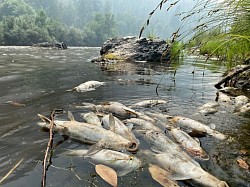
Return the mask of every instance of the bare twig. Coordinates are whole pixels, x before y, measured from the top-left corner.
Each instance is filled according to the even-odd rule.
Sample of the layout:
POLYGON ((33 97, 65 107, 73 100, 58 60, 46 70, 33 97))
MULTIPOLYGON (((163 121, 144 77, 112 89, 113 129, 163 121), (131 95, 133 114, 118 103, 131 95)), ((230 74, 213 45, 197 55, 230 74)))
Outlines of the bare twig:
MULTIPOLYGON (((44 158, 43 163, 43 172, 42 183, 42 187, 45 187, 46 183, 46 170, 48 169, 47 166, 47 161, 48 155, 50 150, 52 150, 53 138, 54 132, 53 134, 54 118, 55 114, 55 110, 53 110, 51 114, 50 130, 50 135, 49 140, 47 146, 47 147, 44 158)), ((51 161, 51 156, 50 159, 51 161)))

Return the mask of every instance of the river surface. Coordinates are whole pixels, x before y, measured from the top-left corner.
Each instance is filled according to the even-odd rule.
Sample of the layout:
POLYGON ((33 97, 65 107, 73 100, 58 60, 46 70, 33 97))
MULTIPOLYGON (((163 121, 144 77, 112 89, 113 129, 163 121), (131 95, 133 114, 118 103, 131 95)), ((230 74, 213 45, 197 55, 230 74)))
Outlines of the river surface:
MULTIPOLYGON (((208 124, 215 123, 217 130, 230 136, 228 140, 220 141, 210 137, 201 138, 201 144, 210 156, 210 160, 200 162, 204 169, 221 180, 225 180, 230 186, 250 187, 250 171, 239 167, 236 160, 240 158, 249 161, 250 131, 250 122, 249 117, 243 117, 233 114, 230 107, 224 106, 220 111, 213 115, 205 116, 197 113, 199 107, 207 102, 215 100, 217 90, 213 86, 220 78, 225 69, 219 62, 209 61, 205 64, 203 60, 196 59, 191 56, 183 58, 179 62, 175 62, 170 65, 157 63, 126 63, 103 65, 95 64, 89 61, 99 55, 99 48, 71 48, 67 50, 52 50, 28 47, 0 47, 0 180, 22 159, 21 164, 3 181, 2 185, 8 187, 20 186, 27 187, 41 186, 42 176, 42 163, 50 133, 42 131, 37 125, 39 121, 38 113, 48 115, 54 108, 72 111, 77 120, 81 120, 80 115, 81 109, 74 108, 83 102, 98 103, 109 101, 117 101, 127 105, 147 99, 164 99, 169 101, 168 104, 150 109, 166 114, 186 116, 208 124), (103 81, 107 83, 93 91, 82 93, 65 91, 89 80, 103 81), (243 153, 246 149, 248 154, 243 153)), ((64 153, 70 149, 81 147, 81 143, 68 140, 55 148, 52 160, 52 165, 47 172, 47 186, 108 186, 104 181, 94 175, 95 171, 93 164, 87 162, 80 158, 69 157, 64 153)), ((118 179, 118 186, 161 186, 153 181, 146 168, 140 169, 118 179)), ((64 139, 57 133, 53 141, 57 142, 64 139)))

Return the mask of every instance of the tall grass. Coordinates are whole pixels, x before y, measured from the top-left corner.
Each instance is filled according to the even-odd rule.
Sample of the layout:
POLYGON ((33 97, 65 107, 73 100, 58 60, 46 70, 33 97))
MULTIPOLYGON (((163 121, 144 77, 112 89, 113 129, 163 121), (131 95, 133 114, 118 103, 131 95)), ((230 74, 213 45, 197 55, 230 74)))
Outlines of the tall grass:
MULTIPOLYGON (((184 39, 191 36, 191 38, 185 46, 191 47, 195 46, 200 48, 201 54, 207 54, 211 56, 217 56, 221 59, 227 61, 231 64, 236 62, 241 63, 250 58, 250 0, 224 0, 220 1, 214 0, 197 0, 196 4, 190 11, 184 12, 179 14, 182 22, 179 28, 174 32, 169 40, 171 41, 171 55, 174 59, 179 46, 174 42, 180 42, 184 39), (187 30, 183 30, 184 26, 195 21, 197 26, 187 30), (199 15, 199 20, 193 20, 194 15, 199 15)), ((140 32, 140 35, 148 24, 151 17, 157 9, 161 9, 164 4, 170 3, 171 7, 176 5, 178 2, 179 6, 183 0, 175 1, 171 1, 161 0, 157 7, 150 13, 148 18, 140 32)))

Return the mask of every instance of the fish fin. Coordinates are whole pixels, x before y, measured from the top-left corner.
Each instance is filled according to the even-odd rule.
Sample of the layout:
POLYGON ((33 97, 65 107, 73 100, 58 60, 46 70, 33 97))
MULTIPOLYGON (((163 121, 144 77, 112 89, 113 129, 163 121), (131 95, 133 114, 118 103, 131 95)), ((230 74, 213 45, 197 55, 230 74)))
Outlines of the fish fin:
POLYGON ((110 130, 114 132, 115 132, 115 120, 111 112, 109 115, 109 122, 110 130))
POLYGON ((132 131, 134 125, 132 124, 134 123, 127 123, 126 126, 128 127, 129 131, 132 131))
POLYGON ((198 143, 200 144, 200 142, 199 138, 195 137, 193 139, 198 143))
POLYGON ((38 115, 42 121, 43 121, 47 123, 51 123, 51 120, 48 118, 40 114, 38 114, 38 115))
POLYGON ((82 149, 84 150, 70 150, 65 153, 69 156, 75 156, 82 157, 86 155, 88 151, 89 150, 82 149))
POLYGON ((73 112, 68 111, 68 117, 71 121, 75 121, 74 117, 72 113, 73 112))
POLYGON ((88 151, 86 152, 85 156, 90 156, 95 154, 103 149, 104 142, 105 141, 101 140, 95 144, 91 146, 90 147, 88 151))
POLYGON ((139 113, 132 109, 128 107, 122 107, 127 113, 132 114, 138 116, 139 114, 139 113))
POLYGON ((75 87, 73 88, 65 91, 70 92, 74 91, 78 88, 75 87))
POLYGON ((164 151, 159 149, 160 148, 158 148, 154 146, 153 145, 150 149, 155 153, 159 153, 158 154, 164 153, 164 151))
POLYGON ((93 105, 93 108, 94 112, 98 113, 99 112, 96 106, 97 105, 93 105))
POLYGON ((176 181, 181 180, 186 180, 194 178, 192 177, 194 176, 189 176, 188 174, 184 176, 179 174, 174 174, 170 173, 168 176, 169 179, 174 180, 178 180, 176 181))

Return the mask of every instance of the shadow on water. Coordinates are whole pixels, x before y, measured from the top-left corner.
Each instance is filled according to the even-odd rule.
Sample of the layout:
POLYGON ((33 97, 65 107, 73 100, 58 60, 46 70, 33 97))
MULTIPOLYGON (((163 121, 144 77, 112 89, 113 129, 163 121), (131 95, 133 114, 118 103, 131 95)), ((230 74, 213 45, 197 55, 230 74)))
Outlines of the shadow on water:
MULTIPOLYGON (((220 179, 228 182, 230 186, 249 186, 249 171, 240 168, 237 163, 237 159, 249 157, 249 155, 242 155, 241 150, 249 150, 250 124, 249 118, 240 117, 230 113, 230 109, 223 108, 222 112, 209 116, 197 115, 197 108, 207 102, 215 99, 216 90, 213 86, 226 68, 216 62, 209 61, 206 65, 203 61, 192 58, 185 58, 170 65, 155 63, 125 63, 97 65, 89 61, 99 54, 99 48, 71 48, 67 50, 53 50, 25 47, 1 47, 0 54, 0 180, 19 160, 24 159, 20 166, 3 182, 3 186, 40 186, 42 175, 42 162, 48 139, 48 133, 42 132, 40 128, 36 125, 39 121, 37 113, 48 115, 54 108, 59 108, 72 111, 78 120, 82 120, 78 114, 83 110, 74 108, 75 104, 80 106, 82 102, 89 102, 100 103, 106 101, 117 101, 128 105, 146 99, 167 99, 169 103, 160 107, 155 107, 154 110, 172 115, 182 115, 198 120, 207 124, 216 123, 216 129, 231 136, 230 141, 218 141, 208 137, 201 139, 202 146, 209 154, 212 160, 201 163, 203 168, 220 179), (89 80, 105 81, 107 84, 93 91, 84 93, 70 92, 65 91, 89 80), (25 104, 25 106, 10 105, 9 101, 25 104), (156 87, 159 83, 157 95, 156 87)), ((94 174, 94 166, 81 158, 68 157, 65 153, 68 149, 79 148, 86 148, 86 146, 72 140, 68 140, 55 149, 53 157, 53 167, 49 167, 47 185, 58 186, 95 186, 109 186, 94 174), (71 170, 69 166, 75 166, 71 170)), ((150 176, 146 168, 142 168, 119 179, 119 186, 153 186, 159 186, 150 176)), ((55 142, 63 140, 62 136, 56 133, 55 142)))

